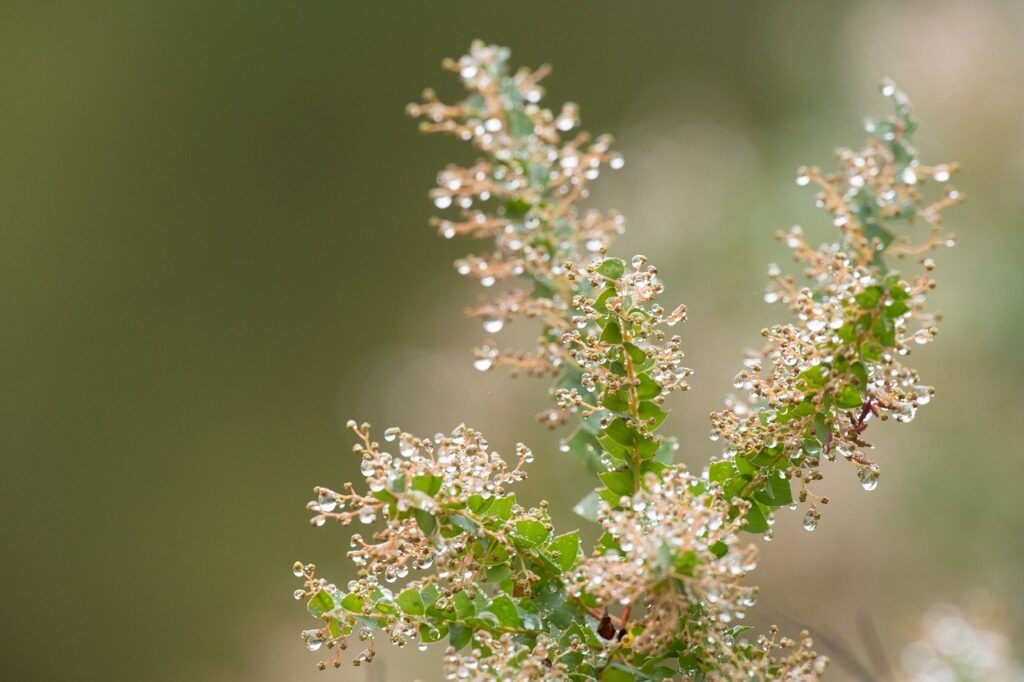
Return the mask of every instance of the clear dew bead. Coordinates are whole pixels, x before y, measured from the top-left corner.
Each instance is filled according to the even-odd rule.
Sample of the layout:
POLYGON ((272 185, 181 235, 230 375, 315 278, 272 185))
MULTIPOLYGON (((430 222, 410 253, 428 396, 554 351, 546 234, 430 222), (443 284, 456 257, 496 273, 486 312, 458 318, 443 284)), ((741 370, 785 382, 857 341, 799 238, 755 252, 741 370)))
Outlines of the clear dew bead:
POLYGON ((305 630, 301 635, 308 649, 315 652, 321 648, 324 642, 323 636, 319 630, 305 630))
POLYGON ((293 593, 294 598, 297 600, 301 600, 305 595, 305 591, 301 589, 296 589, 293 593))
POLYGON ((293 575, 297 577, 304 577, 304 568, 301 562, 295 562, 293 565, 293 575))
POLYGON ((492 367, 492 363, 491 359, 487 358, 479 358, 473 361, 473 367, 479 371, 488 371, 492 367))
POLYGON ((358 514, 360 522, 367 525, 373 523, 376 518, 376 513, 373 507, 367 506, 363 506, 360 510, 358 514))
POLYGON ((400 434, 400 429, 396 427, 392 427, 385 430, 384 434, 384 438, 386 442, 391 442, 395 441, 400 434))
POLYGON ((803 526, 806 531, 814 531, 817 527, 820 515, 816 510, 812 509, 805 514, 803 521, 803 526))
POLYGON ((859 478, 862 488, 867 491, 872 491, 876 489, 879 481, 880 473, 877 467, 873 465, 861 468, 859 472, 859 478))
POLYGON ((484 319, 482 325, 485 331, 489 333, 497 333, 504 327, 504 321, 500 318, 493 318, 489 317, 484 319))
POLYGON ((318 497, 318 506, 321 511, 327 513, 333 512, 337 506, 337 500, 332 494, 322 493, 318 497))

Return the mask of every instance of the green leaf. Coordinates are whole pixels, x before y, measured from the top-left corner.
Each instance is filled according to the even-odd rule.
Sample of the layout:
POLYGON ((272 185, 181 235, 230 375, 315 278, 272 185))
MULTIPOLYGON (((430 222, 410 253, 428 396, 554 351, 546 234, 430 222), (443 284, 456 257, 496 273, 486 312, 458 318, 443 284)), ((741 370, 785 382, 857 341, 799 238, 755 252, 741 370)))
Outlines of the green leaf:
POLYGON ((608 313, 607 304, 607 300, 618 294, 614 288, 614 287, 606 287, 595 301, 594 308, 600 312, 604 313, 608 313))
POLYGON ((825 368, 820 364, 812 367, 799 374, 797 378, 798 382, 802 382, 805 387, 809 389, 821 389, 827 382, 827 378, 825 368))
POLYGON ((624 274, 625 268, 624 260, 614 258, 609 258, 604 260, 602 264, 597 268, 597 272, 606 277, 613 279, 618 279, 624 274))
POLYGON ((607 469, 600 461, 600 445, 597 439, 590 433, 581 427, 566 442, 571 453, 584 464, 590 473, 596 474, 607 469))
POLYGON ((545 541, 551 533, 541 522, 529 519, 524 519, 516 522, 512 536, 516 545, 522 548, 527 548, 532 547, 545 541))
POLYGON ((641 419, 647 422, 654 420, 650 427, 652 431, 657 429, 664 421, 668 413, 655 403, 646 400, 640 402, 638 409, 638 413, 641 419))
POLYGON ((501 498, 496 498, 490 508, 485 512, 487 516, 493 517, 502 520, 508 520, 511 516, 512 509, 516 503, 516 499, 514 495, 509 495, 501 498))
POLYGON ((599 477, 609 490, 619 496, 632 495, 634 491, 635 478, 632 472, 628 470, 622 471, 610 471, 599 474, 599 477))
POLYGON ((453 515, 448 518, 451 523, 459 528, 472 534, 476 532, 477 526, 474 522, 461 515, 453 515))
POLYGON ((874 310, 877 306, 883 294, 882 288, 878 286, 870 286, 862 292, 854 297, 855 303, 863 310, 874 310))
POLYGON ((616 663, 605 668, 601 673, 600 682, 634 682, 638 677, 630 670, 620 664, 616 663))
POLYGON ((860 346, 859 351, 861 359, 866 362, 873 363, 877 363, 881 361, 883 350, 882 346, 878 343, 872 340, 865 340, 860 346))
POLYGON ((534 133, 534 123, 531 117, 519 108, 512 108, 505 111, 511 136, 515 138, 522 138, 530 136, 534 133))
POLYGON ((785 506, 791 504, 793 500, 790 480, 780 475, 771 475, 768 480, 769 482, 769 490, 774 502, 774 506, 785 506))
POLYGON ((438 627, 428 623, 422 623, 419 628, 420 640, 425 643, 430 643, 439 641, 445 637, 448 633, 448 626, 443 624, 438 627))
POLYGON ((896 345, 895 328, 895 323, 892 318, 884 316, 879 316, 875 321, 872 327, 872 334, 879 343, 886 347, 892 347, 896 345))
POLYGON ((500 624, 505 627, 518 628, 522 627, 522 620, 519 614, 516 606, 512 599, 506 595, 502 594, 494 598, 489 608, 489 612, 493 613, 497 617, 500 624))
POLYGON ((344 609, 351 612, 362 613, 363 609, 364 603, 361 597, 354 593, 348 593, 342 600, 340 606, 344 609))
POLYGON ((763 533, 768 530, 769 526, 766 518, 759 504, 753 502, 745 517, 744 516, 745 523, 743 530, 754 533, 763 533))
POLYGON ((624 413, 629 411, 629 398, 627 389, 621 389, 613 393, 606 394, 602 402, 604 407, 613 412, 624 413))
POLYGON ((418 526, 423 533, 428 536, 432 534, 436 528, 437 525, 435 517, 426 511, 419 509, 415 509, 413 512, 415 518, 418 526))
MULTIPOLYGON (((620 461, 626 459, 627 447, 622 444, 615 441, 612 437, 607 434, 603 434, 596 439, 603 450, 612 457, 620 461)), ((601 465, 598 471, 602 471, 606 469, 605 465, 601 465)))
POLYGON ((654 381, 649 375, 643 373, 638 376, 639 382, 637 389, 638 398, 642 400, 648 400, 654 398, 662 392, 661 386, 654 381))
POLYGON ((636 432, 621 418, 616 418, 605 428, 605 433, 617 442, 625 446, 632 446, 635 441, 636 432))
POLYGON ((472 600, 464 589, 457 592, 453 595, 453 601, 457 617, 463 620, 476 615, 476 608, 472 600))
POLYGON ((323 614, 334 609, 335 605, 334 601, 330 594, 325 590, 321 589, 311 597, 307 607, 310 614, 318 619, 323 614))
POLYGON ((400 593, 395 601, 404 612, 411 615, 423 615, 426 610, 421 597, 419 591, 414 588, 409 588, 400 593))
POLYGON ((596 491, 591 491, 573 507, 573 511, 581 517, 589 521, 596 521, 600 498, 596 491))
POLYGON ((450 644, 455 650, 459 650, 466 646, 471 640, 473 632, 471 628, 454 623, 449 626, 449 640, 450 644))
POLYGON ((487 571, 487 582, 494 583, 500 583, 512 575, 512 570, 507 562, 502 562, 490 566, 487 571))
POLYGON ((722 482, 733 477, 736 473, 736 466, 730 461, 713 462, 709 466, 709 480, 712 482, 722 482))
POLYGON ((835 397, 835 402, 838 407, 846 409, 850 409, 862 405, 863 399, 860 390, 853 386, 847 385, 842 388, 835 397))
POLYGON ((622 345, 635 365, 642 365, 648 358, 647 354, 641 349, 632 343, 626 343, 622 345))
POLYGON ((432 496, 436 495, 440 490, 443 483, 443 477, 432 475, 421 475, 413 477, 411 486, 412 490, 420 491, 432 496))
POLYGON ((568 533, 560 535, 551 540, 547 546, 549 551, 556 555, 555 560, 563 572, 572 570, 578 564, 580 549, 580 541, 578 531, 573 531, 568 533))
POLYGON ((613 321, 609 321, 604 327, 600 339, 603 342, 609 344, 621 344, 623 339, 621 331, 617 322, 613 321))

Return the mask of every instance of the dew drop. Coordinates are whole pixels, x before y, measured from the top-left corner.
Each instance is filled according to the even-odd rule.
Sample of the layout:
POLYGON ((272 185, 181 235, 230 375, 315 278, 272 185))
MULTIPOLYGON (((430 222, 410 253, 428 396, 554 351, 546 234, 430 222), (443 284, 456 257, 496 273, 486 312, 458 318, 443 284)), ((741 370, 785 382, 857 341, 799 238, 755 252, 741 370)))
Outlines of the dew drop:
POLYGON ((398 437, 400 433, 400 429, 396 427, 391 427, 384 431, 384 437, 385 441, 389 442, 393 442, 398 437))
POLYGON ((473 367, 479 371, 488 371, 492 366, 492 360, 488 358, 479 358, 473 361, 473 367))
POLYGON ((333 512, 337 506, 337 500, 332 494, 322 493, 318 497, 318 506, 321 511, 327 513, 333 512))
POLYGON ((434 205, 439 209, 445 209, 451 206, 452 202, 452 197, 448 195, 440 195, 434 198, 434 205))
POLYGON ((803 526, 806 531, 814 531, 817 527, 820 515, 815 509, 810 509, 806 514, 803 520, 803 526))
POLYGON ((862 488, 867 491, 872 491, 876 489, 878 484, 880 473, 877 467, 873 465, 860 468, 859 477, 862 488))
POLYGON ((500 318, 491 318, 489 317, 484 319, 482 325, 485 331, 489 333, 497 333, 504 327, 504 321, 500 318))

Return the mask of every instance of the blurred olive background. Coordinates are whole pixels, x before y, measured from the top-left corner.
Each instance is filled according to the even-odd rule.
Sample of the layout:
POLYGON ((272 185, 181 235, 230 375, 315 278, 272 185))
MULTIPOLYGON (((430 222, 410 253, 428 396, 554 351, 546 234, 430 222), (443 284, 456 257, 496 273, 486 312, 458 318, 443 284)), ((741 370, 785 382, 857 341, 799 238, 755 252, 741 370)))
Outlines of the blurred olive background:
MULTIPOLYGON (((539 453, 523 498, 548 497, 561 525, 576 524, 569 508, 591 485, 530 417, 546 403, 545 384, 472 371, 468 350, 485 335, 460 312, 479 295, 449 264, 476 245, 440 240, 426 225, 433 172, 451 161, 471 161, 472 153, 454 140, 420 137, 403 108, 430 84, 451 100, 459 93, 439 61, 462 53, 474 37, 510 45, 518 64, 553 63, 548 102, 578 101, 588 130, 614 132, 628 165, 595 186, 593 205, 623 209, 631 226, 618 251, 652 255, 669 285, 666 300, 688 302, 692 320, 682 329, 696 388, 675 401, 671 431, 683 438, 683 458, 698 469, 711 453, 706 414, 720 404, 746 345, 780 312, 761 303, 764 264, 787 257, 771 233, 799 222, 814 238, 831 238, 825 222, 792 179, 799 163, 829 164, 834 146, 861 143, 861 115, 886 111, 876 82, 892 75, 914 98, 922 124, 918 140, 926 161, 961 160, 966 170, 956 182, 972 199, 947 217, 962 243, 938 256, 936 305, 948 314, 937 342, 913 357, 938 396, 909 427, 884 426, 874 432, 884 476, 877 492, 863 493, 851 471, 836 466, 827 487, 834 499, 814 535, 799 529, 799 514, 782 514, 755 579, 764 587, 757 622, 813 629, 830 655, 893 666, 933 601, 988 603, 1019 645, 1024 615, 1020 424, 1022 352, 1021 225, 1024 214, 1024 7, 1014 2, 532 2, 333 2, 4 2, 0 7, 0 244, 3 467, 0 482, 3 615, 0 675, 5 679, 320 680, 297 632, 311 622, 291 596, 293 560, 314 561, 343 582, 347 532, 309 527, 304 505, 314 484, 338 485, 358 472, 343 425, 348 416, 428 434, 468 421, 505 453, 521 438, 539 453)), ((370 673, 348 668, 339 679, 438 679, 436 657, 385 656, 370 673)), ((835 680, 855 674, 840 663, 835 680)))

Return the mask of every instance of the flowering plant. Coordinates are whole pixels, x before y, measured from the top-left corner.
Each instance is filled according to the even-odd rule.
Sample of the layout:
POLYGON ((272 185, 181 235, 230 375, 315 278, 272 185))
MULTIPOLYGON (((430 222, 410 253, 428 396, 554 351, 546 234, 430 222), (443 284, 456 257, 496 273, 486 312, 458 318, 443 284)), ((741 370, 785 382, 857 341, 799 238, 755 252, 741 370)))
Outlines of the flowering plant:
POLYGON ((670 330, 686 318, 685 306, 665 308, 658 301, 664 290, 656 268, 639 254, 626 261, 607 254, 624 227, 622 216, 578 207, 598 173, 623 166, 609 139, 578 132, 578 107, 567 103, 557 114, 540 106, 546 69, 510 71, 507 49, 475 42, 468 55, 444 65, 459 75, 469 96, 445 105, 430 91, 408 110, 427 132, 447 132, 473 144, 483 158, 468 168, 448 166, 430 195, 444 215, 431 221, 443 237, 468 236, 489 244, 484 253, 457 260, 456 269, 487 288, 509 281, 503 291, 469 311, 491 335, 522 316, 541 326, 536 348, 506 351, 490 340, 475 351, 476 369, 555 377, 554 404, 539 417, 553 428, 572 426, 558 449, 576 455, 598 485, 575 509, 603 529, 595 548, 583 549, 578 531, 556 532, 545 503, 524 508, 513 493, 534 455, 520 443, 511 462, 494 452, 480 433, 465 426, 424 438, 390 427, 378 442, 367 424, 350 423, 365 481, 315 489, 311 522, 372 525, 371 536, 352 535, 350 556, 359 572, 343 589, 319 576, 314 565, 295 563, 296 599, 305 600, 317 626, 302 632, 308 649, 332 651, 319 667, 338 666, 351 642, 362 642, 352 664, 372 661, 379 632, 399 646, 443 643, 449 679, 504 680, 818 679, 828 666, 806 633, 787 638, 774 629, 754 637, 741 622, 758 593, 745 579, 756 566, 756 549, 745 532, 770 536, 775 510, 805 506, 804 528, 814 530, 827 499, 811 491, 824 460, 849 460, 867 491, 876 487, 880 470, 867 453, 866 429, 873 418, 908 422, 933 393, 903 361, 913 347, 935 337, 936 316, 925 309, 934 264, 927 254, 954 241, 942 233, 941 211, 962 199, 952 188, 926 199, 926 185, 947 182, 956 165, 923 165, 909 142, 916 126, 907 98, 888 81, 881 87, 896 113, 867 123, 870 138, 864 150, 839 149, 837 172, 799 169, 796 184, 817 187, 816 201, 840 231, 835 241, 813 249, 798 227, 780 236, 804 270, 801 282, 772 264, 765 301, 784 303, 794 319, 763 330, 764 349, 748 353, 723 410, 711 416, 711 437, 725 448, 699 475, 674 462, 676 439, 661 435, 667 394, 688 389, 680 338, 670 330), (921 273, 907 276, 889 268, 896 259, 918 260, 921 273), (928 228, 923 242, 911 243, 906 229, 920 219, 928 228))

